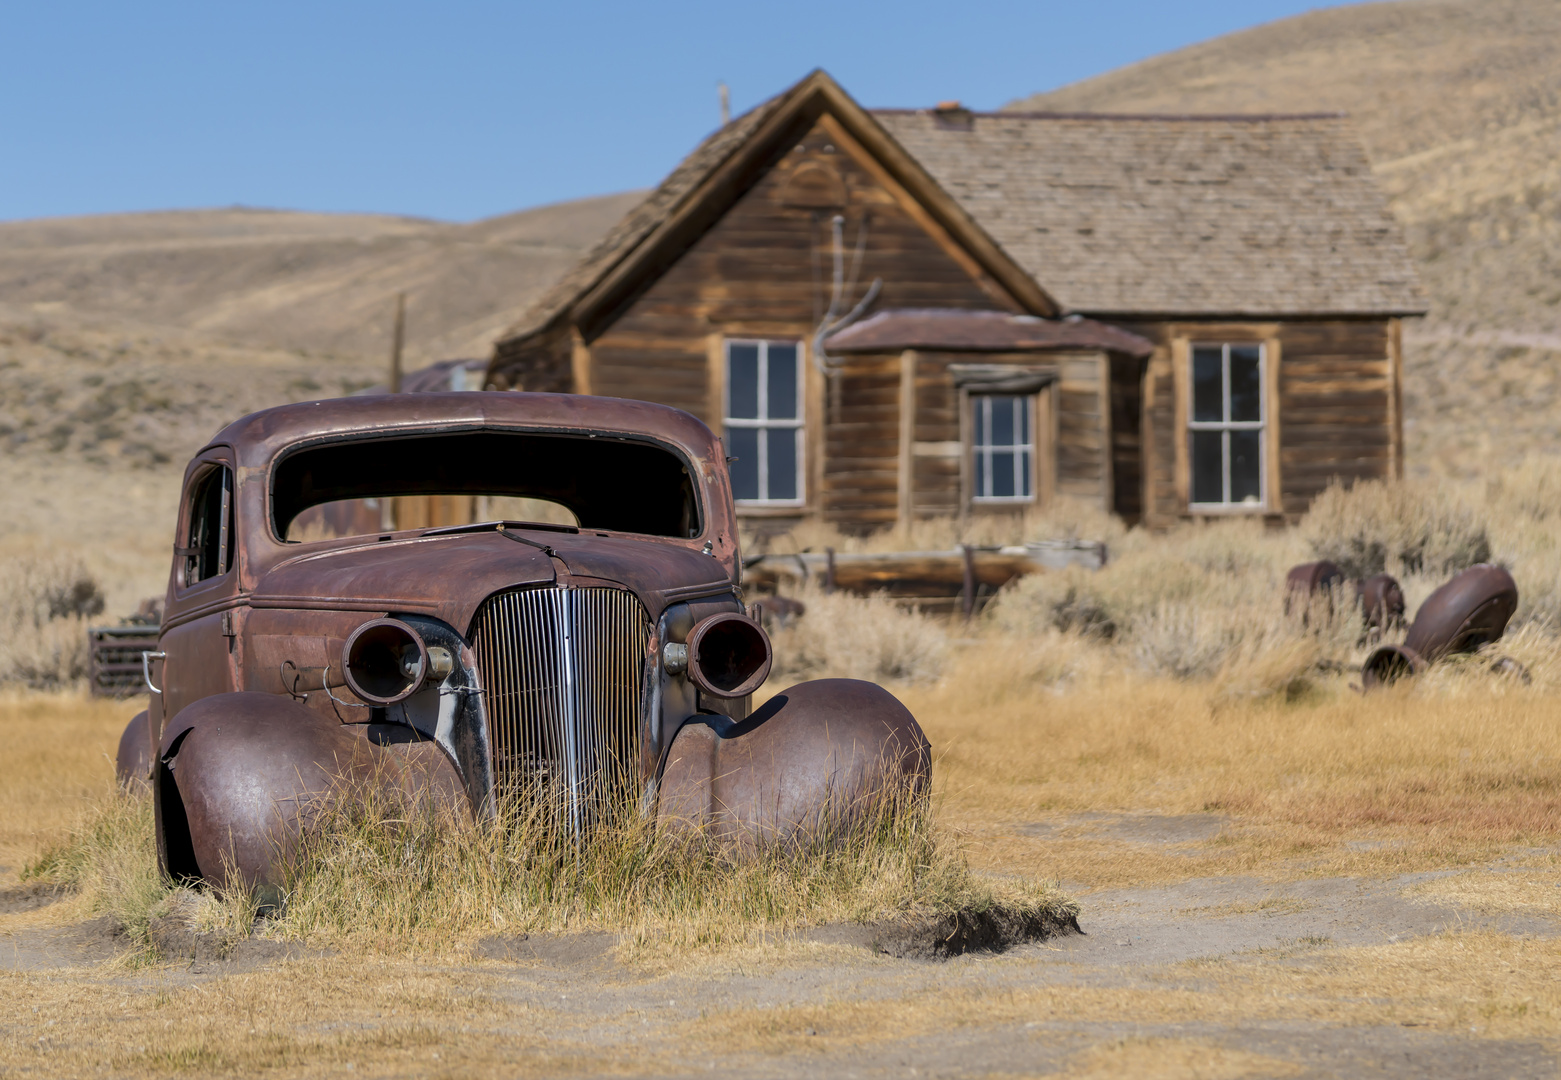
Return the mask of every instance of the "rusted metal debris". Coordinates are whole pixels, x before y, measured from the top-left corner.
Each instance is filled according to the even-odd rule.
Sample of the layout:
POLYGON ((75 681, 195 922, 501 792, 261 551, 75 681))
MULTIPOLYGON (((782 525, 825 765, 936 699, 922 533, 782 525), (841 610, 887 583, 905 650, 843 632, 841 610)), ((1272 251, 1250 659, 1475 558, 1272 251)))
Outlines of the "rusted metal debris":
MULTIPOLYGON (((706 427, 683 412, 641 402, 561 395, 471 392, 350 398, 285 406, 244 417, 220 433, 188 466, 164 617, 155 644, 141 657, 151 705, 126 728, 117 763, 123 783, 151 780, 160 866, 166 875, 255 888, 274 898, 280 864, 320 805, 368 784, 453 804, 479 822, 493 822, 504 799, 549 799, 559 825, 585 844, 604 805, 632 806, 742 846, 795 835, 852 808, 917 796, 928 784, 931 751, 915 719, 882 687, 843 679, 797 684, 750 713, 751 696, 770 672, 769 637, 742 605, 741 562, 724 449, 706 427), (578 525, 509 520, 287 541, 289 523, 314 507, 451 495, 542 499, 568 508, 578 525)), ((374 525, 374 515, 344 513, 334 519, 374 525)))
POLYGON ((1323 560, 1296 565, 1288 571, 1285 584, 1284 607, 1287 616, 1298 612, 1304 622, 1309 621, 1311 605, 1320 597, 1332 615, 1332 590, 1346 579, 1344 573, 1334 562, 1323 560))
POLYGON ((1078 566, 1099 570, 1107 560, 1107 545, 1095 541, 1057 540, 1006 546, 963 545, 953 550, 862 553, 814 552, 756 555, 744 560, 744 579, 760 591, 777 591, 817 580, 828 590, 836 588, 859 595, 878 593, 925 608, 972 610, 1015 578, 1044 570, 1078 566))
POLYGON ((1404 624, 1405 600, 1402 589, 1396 579, 1388 574, 1382 573, 1355 582, 1356 599, 1362 613, 1368 634, 1378 634, 1399 628, 1404 624))
MULTIPOLYGON (((1368 659, 1362 669, 1362 688, 1369 690, 1421 672, 1446 655, 1472 652, 1501 638, 1518 604, 1518 592, 1514 580, 1504 568, 1490 564, 1479 564, 1462 571, 1431 594, 1418 610, 1402 644, 1380 646, 1368 659)), ((1495 670, 1508 671, 1498 659, 1495 670)))
MULTIPOLYGON (((1287 615, 1299 613, 1303 623, 1309 621, 1312 605, 1322 601, 1330 617, 1333 613, 1334 591, 1348 580, 1343 570, 1331 561, 1321 560, 1295 566, 1287 573, 1285 585, 1285 611, 1287 615)), ((1402 625, 1404 610, 1404 597, 1398 582, 1389 574, 1383 573, 1364 579, 1351 580, 1355 607, 1361 613, 1368 637, 1379 636, 1382 632, 1402 625)))

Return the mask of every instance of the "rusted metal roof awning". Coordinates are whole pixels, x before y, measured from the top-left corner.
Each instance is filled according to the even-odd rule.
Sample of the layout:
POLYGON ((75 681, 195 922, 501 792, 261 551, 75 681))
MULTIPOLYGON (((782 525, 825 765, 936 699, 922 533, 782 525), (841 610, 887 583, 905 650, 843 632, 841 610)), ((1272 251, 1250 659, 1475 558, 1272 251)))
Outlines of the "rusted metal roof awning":
POLYGON ((914 308, 885 310, 825 338, 825 348, 832 353, 890 352, 911 349, 969 352, 1055 351, 1078 349, 1106 351, 1141 358, 1151 355, 1153 343, 1135 334, 1094 320, 1075 317, 1056 320, 996 311, 914 308))

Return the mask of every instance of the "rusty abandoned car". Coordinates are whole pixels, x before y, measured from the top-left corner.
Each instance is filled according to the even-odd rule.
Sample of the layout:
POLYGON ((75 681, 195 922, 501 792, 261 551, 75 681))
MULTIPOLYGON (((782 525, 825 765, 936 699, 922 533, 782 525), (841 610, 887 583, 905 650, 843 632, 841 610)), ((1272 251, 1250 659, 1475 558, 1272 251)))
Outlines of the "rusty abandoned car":
POLYGON ((803 682, 750 707, 772 664, 769 637, 744 607, 736 523, 724 447, 700 420, 670 407, 623 400, 552 394, 469 392, 336 399, 271 408, 232 423, 187 467, 159 647, 143 657, 151 704, 126 730, 117 761, 122 780, 151 780, 160 865, 167 876, 275 890, 285 854, 314 806, 364 780, 443 800, 488 823, 509 793, 553 798, 558 827, 587 843, 594 817, 615 800, 667 826, 694 824, 728 845, 754 845, 834 828, 867 799, 926 790, 931 753, 918 723, 894 697, 877 685, 849 680, 803 682))

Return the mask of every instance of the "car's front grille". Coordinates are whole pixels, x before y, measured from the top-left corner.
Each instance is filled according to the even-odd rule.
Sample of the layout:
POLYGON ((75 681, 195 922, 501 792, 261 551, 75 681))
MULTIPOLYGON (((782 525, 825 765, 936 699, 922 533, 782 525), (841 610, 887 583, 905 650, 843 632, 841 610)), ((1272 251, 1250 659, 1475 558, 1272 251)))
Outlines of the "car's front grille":
POLYGON ((578 836, 605 806, 629 796, 638 775, 642 685, 649 625, 645 610, 633 593, 619 589, 594 587, 514 590, 489 597, 477 614, 472 635, 479 671, 485 688, 494 780, 500 797, 546 798, 569 830, 578 836))

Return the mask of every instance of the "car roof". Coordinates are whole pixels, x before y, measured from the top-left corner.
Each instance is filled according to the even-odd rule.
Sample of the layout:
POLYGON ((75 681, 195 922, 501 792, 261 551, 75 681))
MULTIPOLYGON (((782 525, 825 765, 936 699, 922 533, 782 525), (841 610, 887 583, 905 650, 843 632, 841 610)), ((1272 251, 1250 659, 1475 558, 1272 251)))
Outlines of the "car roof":
POLYGON ((709 459, 717 454, 716 436, 697 418, 683 410, 647 402, 594 396, 498 391, 392 394, 327 399, 284 405, 252 413, 226 426, 210 443, 233 446, 239 465, 263 467, 291 445, 324 437, 358 434, 378 436, 434 428, 508 428, 650 437, 675 444, 696 458, 709 459))

